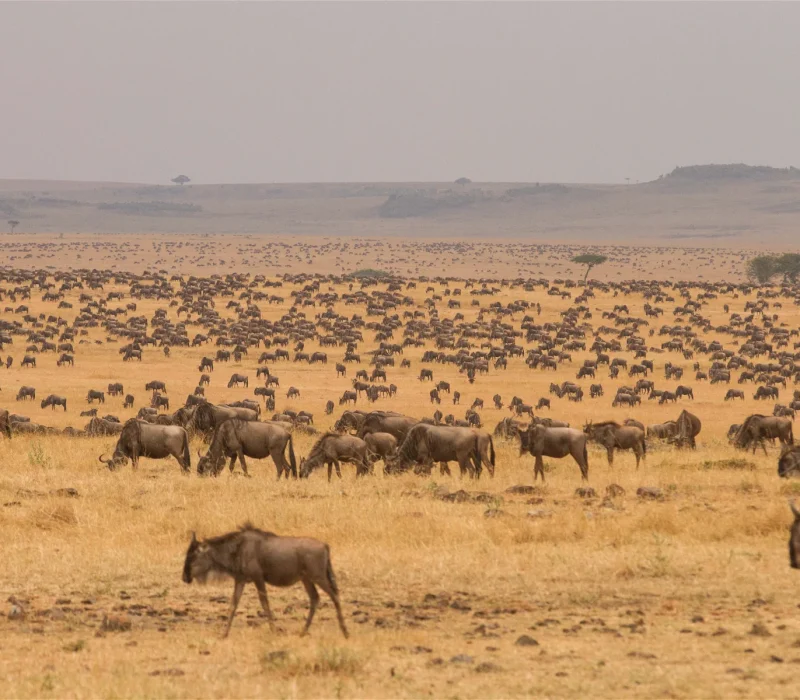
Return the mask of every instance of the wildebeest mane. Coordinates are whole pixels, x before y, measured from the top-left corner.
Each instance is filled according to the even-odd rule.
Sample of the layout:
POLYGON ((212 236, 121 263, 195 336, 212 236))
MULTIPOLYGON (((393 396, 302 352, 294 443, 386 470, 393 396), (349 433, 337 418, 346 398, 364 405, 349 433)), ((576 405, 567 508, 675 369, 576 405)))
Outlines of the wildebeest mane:
POLYGON ((325 440, 331 437, 337 438, 342 437, 337 432, 331 431, 327 431, 318 438, 311 448, 306 459, 311 460, 320 456, 322 452, 322 447, 325 440))

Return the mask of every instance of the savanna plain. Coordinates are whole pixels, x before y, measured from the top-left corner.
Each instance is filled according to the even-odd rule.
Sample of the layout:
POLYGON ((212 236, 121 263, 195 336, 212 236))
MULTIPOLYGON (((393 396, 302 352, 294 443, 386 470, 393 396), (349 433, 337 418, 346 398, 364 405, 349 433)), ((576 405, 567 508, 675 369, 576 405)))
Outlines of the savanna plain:
MULTIPOLYGON (((588 421, 636 419, 647 425, 674 419, 686 407, 703 421, 696 451, 649 440, 647 457, 637 471, 632 453, 619 452, 610 468, 603 449, 590 445, 588 485, 572 459, 546 459, 546 483, 533 483, 533 456, 520 453, 519 441, 496 438, 497 473, 472 480, 454 475, 384 475, 379 461, 374 475, 357 478, 351 464, 329 483, 323 469, 304 479, 277 480, 271 460, 249 460, 250 479, 226 469, 216 478, 198 476, 194 467, 204 442, 192 437, 192 473, 184 476, 174 460, 149 460, 111 472, 97 458, 114 450, 115 437, 15 436, 0 440, 0 602, 0 694, 6 697, 360 697, 795 697, 796 664, 800 663, 800 612, 796 571, 789 567, 787 544, 795 482, 777 477, 778 446, 752 454, 733 449, 726 438, 728 427, 754 412, 772 413, 773 402, 756 402, 749 383, 743 401, 723 401, 728 385, 695 381, 693 364, 710 367, 709 356, 651 351, 658 389, 693 386, 694 401, 611 408, 617 386, 633 383, 624 370, 616 380, 599 368, 604 397, 589 398, 588 380, 575 380, 596 331, 617 304, 627 304, 631 316, 643 317, 644 295, 596 285, 585 304, 592 313, 585 351, 576 351, 554 371, 528 368, 522 356, 469 382, 453 364, 421 363, 434 341, 407 347, 387 373, 397 395, 355 408, 395 411, 422 419, 438 408, 459 418, 478 396, 483 427, 491 433, 516 395, 531 405, 548 396, 553 407, 538 413, 581 427, 588 421), (268 590, 278 629, 271 633, 252 586, 246 588, 229 638, 220 639, 234 586, 228 579, 197 587, 180 581, 191 531, 204 538, 230 531, 246 521, 282 535, 309 535, 329 543, 351 638, 341 637, 332 606, 325 595, 308 636, 299 637, 308 608, 303 586, 268 590), (417 380, 423 366, 462 394, 458 407, 445 392, 441 407, 430 403, 431 383, 417 380), (587 392, 580 404, 550 395, 549 385, 574 380, 587 392), (685 369, 683 381, 664 379, 666 361, 685 369), (637 497, 639 486, 661 490, 657 500, 637 497), (620 485, 625 493, 605 497, 610 484, 620 485), (492 395, 501 394, 504 408, 493 408, 492 395), (595 497, 575 494, 589 485, 595 497)), ((23 333, 2 350, 15 361, 0 373, 2 407, 53 428, 85 427, 86 392, 119 381, 136 400, 132 409, 108 394, 99 411, 126 420, 151 401, 146 382, 164 380, 173 412, 197 386, 200 358, 216 353, 214 342, 196 347, 144 347, 142 361, 123 362, 119 349, 126 341, 99 325, 76 337, 74 367, 56 365, 57 353, 38 353, 36 368, 20 367, 27 343, 23 333), (39 400, 52 393, 67 397, 67 410, 40 408, 39 400), (14 401, 22 385, 36 387, 36 402, 14 401)), ((542 306, 501 316, 518 331, 526 313, 537 323, 558 323, 584 288, 580 283, 555 296, 545 287, 491 279, 480 296, 481 260, 474 260, 472 288, 462 279, 402 279, 399 294, 412 302, 389 313, 421 312, 468 323, 497 318, 490 306, 522 300, 542 306)), ((337 400, 378 344, 365 328, 360 363, 347 364, 347 377, 336 376, 346 349, 305 341, 305 352, 326 351, 328 364, 285 361, 267 364, 280 381, 276 409, 309 410, 320 433, 331 428, 344 409, 337 400), (286 399, 288 386, 299 388, 300 398, 286 399), (324 415, 328 399, 336 404, 332 415, 324 415)), ((208 330, 166 300, 132 298, 129 282, 111 276, 101 289, 89 289, 79 261, 70 261, 85 288, 64 291, 65 309, 33 287, 30 300, 2 301, 2 319, 32 327, 18 307, 73 323, 89 294, 98 301, 120 291, 107 308, 138 307, 117 317, 123 325, 136 315, 150 320, 162 308, 170 321, 186 323, 189 338, 208 330)), ((281 278, 265 267, 269 289, 251 275, 213 302, 222 318, 237 319, 237 310, 227 306, 247 291, 283 297, 281 302, 252 301, 273 322, 290 313, 296 293, 315 281, 312 276, 281 278)), ((216 404, 253 397, 260 348, 251 347, 241 361, 217 362, 205 397, 216 404), (249 389, 225 388, 233 372, 248 375, 249 389)), ((309 321, 327 310, 373 322, 364 303, 346 304, 342 297, 362 290, 362 281, 328 275, 310 295, 338 293, 337 302, 296 307, 309 321)), ((732 287, 702 301, 701 313, 716 329, 757 299, 758 290, 732 287)), ((683 301, 670 282, 662 282, 664 314, 639 329, 649 348, 661 349, 660 326, 689 322, 672 314, 683 301)), ((775 324, 800 328, 800 308, 781 296, 775 324)), ((713 330, 696 330, 700 339, 735 350, 741 339, 713 330)), ((293 436, 298 458, 307 455, 317 436, 297 429, 293 436)), ((3 287, 31 286, 6 267, 3 287)), ((364 286, 366 295, 387 291, 388 279, 364 286)), ((47 280, 69 265, 48 259, 47 280)), ((177 297, 191 270, 170 281, 177 297)), ((697 280, 688 288, 693 300, 705 291, 697 280)), ((611 352, 633 364, 633 352, 611 352)), ((402 343, 402 327, 391 341, 402 343)))

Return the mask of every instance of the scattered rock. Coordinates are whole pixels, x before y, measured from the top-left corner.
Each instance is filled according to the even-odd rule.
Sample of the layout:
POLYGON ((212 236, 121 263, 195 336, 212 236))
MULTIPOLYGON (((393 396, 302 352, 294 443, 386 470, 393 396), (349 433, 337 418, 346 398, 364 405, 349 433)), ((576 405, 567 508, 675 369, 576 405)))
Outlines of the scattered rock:
POLYGON ((149 673, 150 676, 162 676, 177 677, 184 676, 185 672, 178 668, 169 668, 171 669, 159 670, 155 670, 149 673))
POLYGON ((503 669, 498 665, 491 662, 482 662, 475 668, 475 672, 480 673, 486 673, 501 672, 503 669))
POLYGON ((538 641, 532 637, 528 635, 522 634, 515 642, 515 646, 539 646, 538 641))
POLYGON ((477 492, 472 495, 473 501, 480 503, 502 503, 503 501, 502 497, 498 496, 498 495, 486 492, 477 492))
POLYGON ((526 517, 533 518, 547 518, 552 517, 553 511, 545 509, 535 509, 527 511, 526 517))
POLYGON ((509 494, 528 495, 534 494, 539 491, 539 487, 528 485, 514 485, 508 488, 504 491, 509 494))
POLYGON ((663 500, 664 496, 663 492, 660 488, 654 487, 639 487, 636 492, 638 497, 647 500, 663 500))
POLYGON ((580 487, 575 490, 575 496, 581 498, 587 499, 592 498, 596 498, 597 495, 595 490, 590 487, 580 487))
POLYGON ((773 663, 783 663, 784 659, 783 658, 776 655, 771 655, 769 660, 773 663))
POLYGON ((444 485, 440 485, 435 488, 433 492, 433 495, 435 498, 442 499, 447 496, 451 493, 450 488, 444 485))
POLYGON ((111 632, 128 631, 131 629, 132 625, 130 618, 124 614, 116 614, 108 615, 108 614, 104 616, 101 625, 101 629, 104 631, 111 632))
POLYGON ((628 654, 629 657, 634 658, 638 658, 648 660, 656 659, 657 658, 655 654, 644 652, 637 651, 633 651, 628 654))
POLYGON ((440 497, 440 500, 447 502, 455 503, 459 503, 468 502, 472 500, 471 496, 467 492, 462 489, 451 493, 449 492, 445 495, 440 497))
POLYGON ((271 664, 283 662, 287 660, 289 656, 289 652, 285 650, 277 650, 267 653, 264 657, 264 661, 271 664))
POLYGON ((26 616, 26 613, 22 606, 17 604, 12 604, 9 610, 8 615, 8 620, 24 620, 26 616))
POLYGON ((484 513, 484 517, 489 518, 496 518, 510 515, 507 512, 500 509, 494 508, 490 508, 492 509, 487 509, 484 513))
POLYGON ((625 494, 625 489, 621 486, 615 483, 612 483, 607 486, 605 490, 606 495, 612 498, 620 497, 625 494))
POLYGON ((749 633, 752 636, 765 637, 769 637, 773 635, 763 623, 754 623, 749 633))
POLYGON ((465 654, 461 654, 454 656, 450 659, 450 663, 466 664, 470 664, 474 663, 474 659, 470 656, 465 654))
POLYGON ((699 615, 696 615, 692 617, 691 622, 694 623, 704 623, 705 621, 703 616, 699 615))
POLYGON ((76 498, 80 495, 76 488, 66 487, 68 488, 61 488, 50 491, 51 495, 62 497, 76 498))

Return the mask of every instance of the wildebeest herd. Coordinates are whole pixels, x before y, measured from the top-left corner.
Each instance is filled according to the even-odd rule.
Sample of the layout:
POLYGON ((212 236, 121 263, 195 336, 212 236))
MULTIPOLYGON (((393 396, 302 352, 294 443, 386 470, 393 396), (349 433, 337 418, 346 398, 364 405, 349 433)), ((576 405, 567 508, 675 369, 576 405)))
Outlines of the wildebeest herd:
MULTIPOLYGON (((686 408, 708 400, 713 385, 721 384, 727 401, 774 403, 771 414, 746 410, 727 433, 729 444, 745 452, 779 442, 778 473, 782 478, 800 473, 800 448, 794 446, 792 427, 800 396, 799 330, 782 321, 783 305, 800 305, 800 286, 755 288, 746 285, 641 281, 578 284, 569 280, 414 279, 297 275, 271 279, 241 274, 203 278, 88 270, 59 272, 2 271, 0 297, 7 305, 0 326, 0 350, 21 356, 15 410, 0 413, 0 426, 6 436, 60 434, 117 441, 98 456, 110 471, 140 460, 174 458, 186 474, 192 469, 191 440, 199 440, 197 474, 220 476, 226 460, 249 475, 246 459, 273 459, 278 478, 310 478, 319 467, 341 476, 341 463, 354 464, 357 477, 371 478, 379 461, 386 475, 448 473, 454 461, 461 476, 477 478, 503 468, 494 443, 513 444, 533 458, 533 477, 545 479, 544 458, 575 460, 582 480, 590 479, 589 444, 605 449, 610 467, 618 450, 632 451, 638 468, 651 449, 701 450, 702 411, 686 408), (90 419, 83 427, 56 429, 25 415, 22 408, 57 386, 37 387, 36 376, 47 364, 63 372, 79 372, 86 353, 111 346, 119 362, 116 378, 105 386, 84 385, 80 415, 90 419), (495 380, 511 370, 545 378, 568 371, 569 377, 537 395, 501 395, 495 380), (180 401, 165 369, 172 363, 189 363, 198 373, 192 390, 180 401), (317 387, 300 382, 311 367, 337 381, 341 394, 320 397, 317 387), (157 356, 159 377, 134 387, 126 380, 128 362, 148 368, 157 356), (634 413, 650 402, 671 412, 662 422, 644 425, 634 413), (410 394, 419 394, 432 410, 429 416, 396 410, 410 394), (214 403, 208 395, 223 386, 243 395, 214 403), (304 456, 295 454, 296 435, 311 435, 313 444, 304 456), (135 416, 97 415, 116 402, 114 411, 132 410, 146 397, 135 416), (725 319, 711 318, 709 304, 725 299, 725 319), (574 427, 576 407, 588 404, 592 417, 574 427), (220 383, 212 378, 230 362, 239 367, 220 383), (322 428, 313 408, 324 403, 328 426, 322 428), (726 388, 732 383, 754 385, 752 400, 743 389, 726 388), (613 309, 599 311, 599 297, 614 299, 613 309), (497 419, 486 429, 485 414, 495 410, 497 419), (469 395, 469 408, 458 414, 461 398, 469 395), (558 302, 557 316, 547 312, 550 300, 558 302), (63 305, 67 297, 77 297, 76 309, 63 305), (659 386, 659 376, 678 385, 659 386), (284 372, 294 384, 280 383, 284 372)), ((238 533, 191 544, 184 580, 202 579, 212 566, 202 553, 232 546, 237 537, 252 551, 246 570, 226 565, 236 580, 234 610, 245 581, 253 581, 268 613, 264 583, 287 585, 302 579, 313 604, 306 628, 313 618, 317 584, 338 604, 336 586, 325 546, 310 540, 285 545, 249 526, 238 533), (273 578, 270 560, 286 546, 310 558, 308 565, 273 578)), ((73 417, 74 399, 49 392, 40 405, 73 417)), ((10 353, 4 365, 10 371, 15 359, 10 353)))

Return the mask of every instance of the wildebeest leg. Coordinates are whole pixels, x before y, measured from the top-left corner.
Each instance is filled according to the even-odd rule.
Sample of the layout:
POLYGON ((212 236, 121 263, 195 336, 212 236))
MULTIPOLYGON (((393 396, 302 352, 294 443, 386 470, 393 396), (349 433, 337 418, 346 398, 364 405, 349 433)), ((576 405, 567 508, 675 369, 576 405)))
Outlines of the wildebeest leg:
MULTIPOLYGON (((323 579, 316 580, 317 585, 330 597, 335 607, 340 628, 345 638, 350 637, 346 627, 341 608, 338 593, 334 586, 331 586, 330 582, 327 576, 323 579)), ((332 571, 330 568, 330 564, 328 564, 330 575, 332 575, 332 571)))
POLYGON ((237 608, 244 588, 245 582, 241 580, 236 580, 234 590, 230 611, 225 630, 222 636, 224 639, 228 636, 236 610, 237 608))
POLYGON ((343 478, 342 477, 340 469, 340 464, 338 460, 334 459, 333 463, 335 467, 336 473, 339 479, 343 478))
POLYGON ((451 476, 451 470, 450 472, 449 466, 447 462, 440 462, 439 465, 440 471, 440 475, 444 475, 451 476))
POLYGON ((307 633, 315 614, 319 599, 319 594, 313 582, 304 578, 303 583, 309 597, 310 609, 306 623, 300 635, 303 636, 307 633))
POLYGON ((328 475, 328 480, 329 484, 331 482, 333 466, 333 461, 328 459, 327 463, 328 475))
POLYGON ((133 470, 138 468, 138 460, 139 456, 138 453, 134 452, 131 456, 131 461, 133 470))
POLYGON ((234 468, 237 457, 237 456, 236 452, 231 456, 231 460, 229 465, 229 469, 231 473, 234 471, 234 468))
POLYGON ((246 463, 244 457, 244 453, 241 449, 238 453, 238 457, 243 471, 245 476, 249 477, 250 476, 248 472, 246 463))
POLYGON ((544 478, 543 460, 541 455, 536 455, 535 458, 534 481, 536 481, 538 475, 541 475, 542 482, 544 483, 545 477, 544 478))
POLYGON ((614 447, 612 446, 607 446, 607 455, 609 466, 609 467, 613 467, 614 451, 614 447))
POLYGON ((285 469, 287 481, 289 477, 289 466, 285 461, 283 454, 283 451, 276 447, 271 450, 270 454, 276 467, 277 473, 277 478, 279 481, 285 469))
POLYGON ((263 580, 257 579, 254 582, 257 589, 260 602, 267 618, 271 629, 274 633, 275 629, 274 620, 269 604, 266 588, 263 580))

